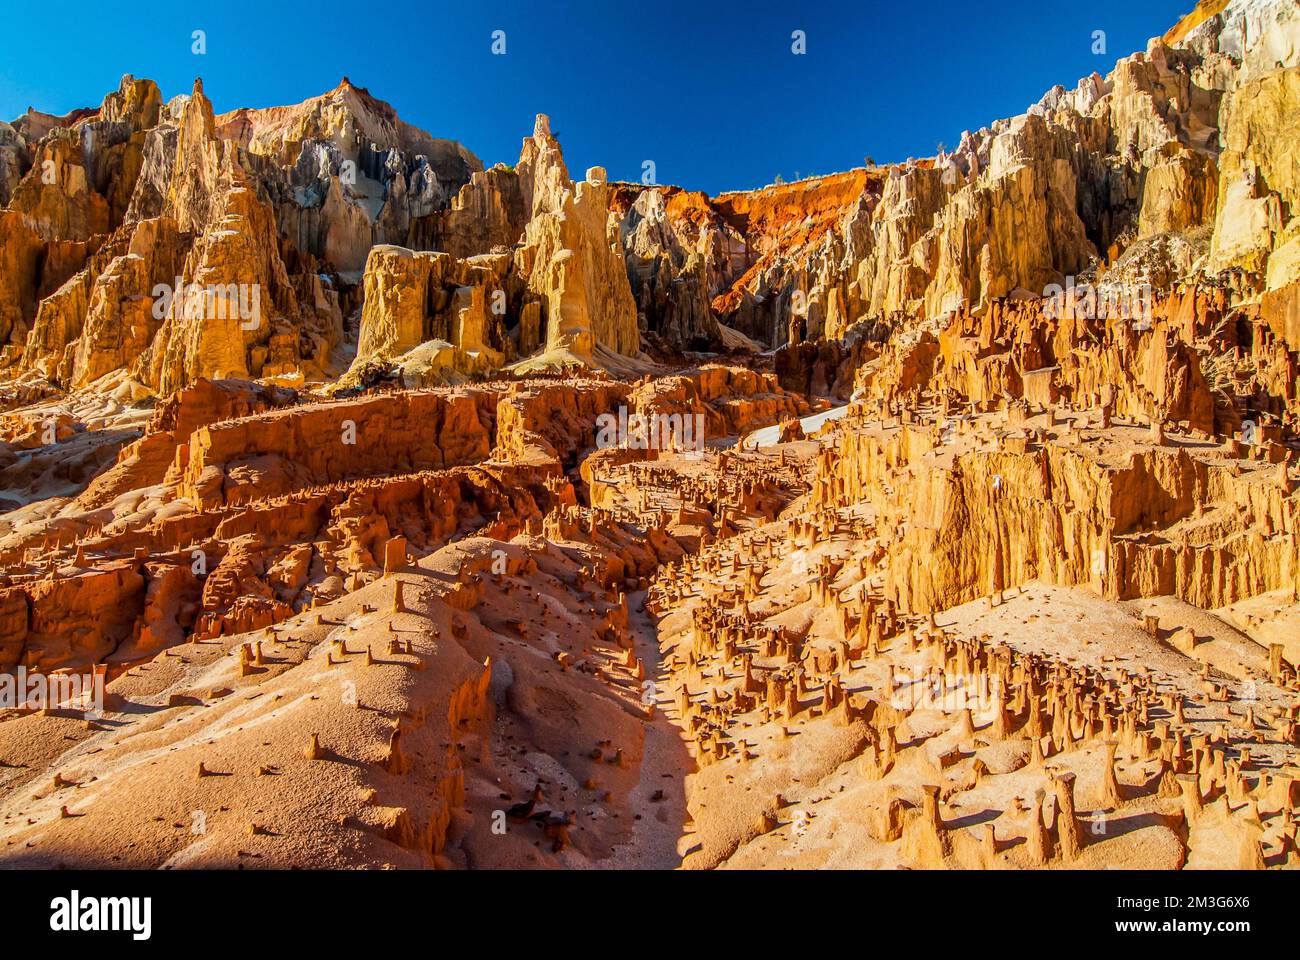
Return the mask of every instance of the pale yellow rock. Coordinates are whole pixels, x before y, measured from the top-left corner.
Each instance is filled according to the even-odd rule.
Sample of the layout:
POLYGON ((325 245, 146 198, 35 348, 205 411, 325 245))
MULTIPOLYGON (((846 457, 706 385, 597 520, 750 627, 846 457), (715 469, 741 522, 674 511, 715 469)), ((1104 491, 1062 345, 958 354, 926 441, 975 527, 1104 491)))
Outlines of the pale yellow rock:
POLYGON ((519 166, 521 177, 531 173, 533 217, 525 230, 524 247, 516 255, 516 267, 527 276, 528 289, 546 304, 546 350, 590 363, 597 345, 628 357, 640 351, 636 312, 622 256, 616 223, 609 213, 610 188, 603 168, 591 168, 583 181, 570 185, 557 141, 550 135, 548 120, 539 114, 533 138, 526 142, 519 166))
POLYGON ((1224 147, 1220 161, 1219 203, 1211 249, 1211 267, 1216 270, 1238 265, 1263 273, 1272 250, 1282 242, 1286 211, 1294 211, 1300 199, 1300 71, 1293 69, 1270 72, 1236 89, 1225 106, 1224 147))

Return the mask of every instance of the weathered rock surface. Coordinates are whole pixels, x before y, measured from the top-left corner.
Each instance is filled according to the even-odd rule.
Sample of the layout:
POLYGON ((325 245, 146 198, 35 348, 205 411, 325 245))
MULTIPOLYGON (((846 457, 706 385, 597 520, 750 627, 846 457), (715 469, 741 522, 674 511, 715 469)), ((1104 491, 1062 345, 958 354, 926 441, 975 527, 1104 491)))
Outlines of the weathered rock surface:
POLYGON ((106 683, 102 714, 69 696, 0 711, 0 863, 9 867, 417 867, 1296 868, 1300 669, 1300 244, 1294 219, 1299 15, 1283 0, 1205 0, 1161 41, 932 157, 711 197, 676 187, 608 182, 598 166, 575 184, 543 114, 510 168, 414 129, 350 80, 303 104, 215 115, 201 85, 165 104, 156 85, 129 77, 96 108, 57 117, 32 111, 0 129, 0 673, 106 683), (183 830, 176 810, 204 813, 202 831, 183 830))

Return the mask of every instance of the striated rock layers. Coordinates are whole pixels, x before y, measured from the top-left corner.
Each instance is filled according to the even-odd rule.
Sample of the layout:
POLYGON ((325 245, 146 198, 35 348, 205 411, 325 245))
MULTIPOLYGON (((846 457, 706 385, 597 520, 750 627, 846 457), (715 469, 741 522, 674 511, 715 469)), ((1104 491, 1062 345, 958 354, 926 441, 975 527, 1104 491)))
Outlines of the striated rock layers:
POLYGON ((414 129, 351 81, 300 105, 216 115, 201 85, 167 103, 153 83, 128 78, 96 108, 58 117, 31 111, 0 131, 0 679, 37 678, 0 712, 0 867, 20 867, 1242 869, 1300 867, 1300 281, 1295 229, 1298 13, 1293 0, 1208 0, 1145 51, 929 158, 711 197, 677 187, 609 182, 598 166, 574 183, 544 114, 510 168, 414 129))
POLYGON ((127 76, 98 109, 58 118, 33 113, 0 130, 5 208, 0 213, 0 358, 9 377, 74 390, 120 370, 150 392, 166 395, 201 377, 275 377, 293 383, 329 381, 350 370, 344 388, 392 379, 414 385, 456 380, 525 361, 525 371, 574 364, 633 371, 643 335, 656 356, 739 343, 735 331, 769 347, 793 349, 805 341, 839 342, 841 354, 782 361, 790 380, 842 388, 861 341, 959 310, 981 316, 996 299, 1036 297, 1075 280, 1123 290, 1147 283, 1162 291, 1192 278, 1227 289, 1232 303, 1261 302, 1293 350, 1300 259, 1294 225, 1298 15, 1284 0, 1240 0, 1198 10, 1165 37, 1069 90, 1057 86, 1023 114, 962 135, 956 147, 937 156, 710 197, 675 187, 608 183, 601 167, 574 183, 543 114, 514 165, 486 168, 461 146, 418 131, 350 80, 303 104, 215 115, 200 85, 165 105, 155 84, 127 76))

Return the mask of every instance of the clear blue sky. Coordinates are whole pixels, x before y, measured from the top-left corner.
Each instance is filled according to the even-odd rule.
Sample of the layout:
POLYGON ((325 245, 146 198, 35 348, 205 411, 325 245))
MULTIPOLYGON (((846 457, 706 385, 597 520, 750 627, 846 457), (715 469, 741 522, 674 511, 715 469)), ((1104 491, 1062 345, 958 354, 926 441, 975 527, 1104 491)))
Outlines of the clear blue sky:
POLYGON ((867 154, 882 163, 933 153, 938 142, 955 145, 961 132, 1022 111, 1054 83, 1070 86, 1093 69, 1101 73, 1172 25, 1194 0, 1096 0, 1080 4, 1043 0, 811 3, 722 3, 717 0, 581 3, 574 2, 342 3, 210 3, 188 12, 175 3, 7 0, 0 16, 0 119, 13 120, 30 105, 53 114, 96 104, 127 72, 158 81, 166 98, 188 91, 197 75, 218 111, 298 102, 334 87, 343 75, 393 104, 404 119, 436 135, 461 141, 484 160, 513 162, 537 112, 549 113, 575 177, 592 164, 604 165, 613 179, 640 179, 643 160, 655 161, 658 180, 714 193, 859 166, 867 154), (206 30, 207 55, 191 54, 191 32, 206 30), (506 31, 506 55, 491 54, 491 33, 506 31), (791 33, 805 31, 807 54, 793 55, 791 33), (1106 31, 1107 54, 1092 54, 1094 30, 1106 31))

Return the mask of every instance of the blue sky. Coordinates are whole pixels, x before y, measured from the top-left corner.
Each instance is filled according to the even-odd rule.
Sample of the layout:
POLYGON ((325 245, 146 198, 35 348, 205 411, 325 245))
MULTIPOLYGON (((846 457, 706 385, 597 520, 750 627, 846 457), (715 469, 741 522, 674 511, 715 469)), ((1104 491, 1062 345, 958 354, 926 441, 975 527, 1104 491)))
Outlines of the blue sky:
POLYGON ((658 181, 714 193, 859 166, 867 155, 882 163, 931 154, 939 142, 954 146, 963 131, 1021 112, 1055 82, 1068 86, 1094 70, 1104 74, 1122 57, 1172 26, 1193 0, 1098 0, 1078 5, 1039 0, 822 3, 628 2, 444 4, 289 3, 127 4, 5 1, 0 69, 0 119, 13 120, 30 106, 53 113, 98 104, 127 72, 157 80, 166 98, 188 91, 198 75, 218 111, 298 102, 334 87, 343 75, 393 104, 404 119, 438 136, 460 140, 484 160, 513 162, 537 112, 549 113, 574 176, 593 164, 604 165, 613 179, 640 179, 644 160, 654 160, 658 181), (207 54, 193 55, 191 34, 206 31, 207 54), (506 55, 491 53, 494 30, 506 31, 506 55), (805 31, 806 54, 791 53, 794 30, 805 31), (1106 54, 1092 54, 1095 30, 1106 31, 1106 54))

